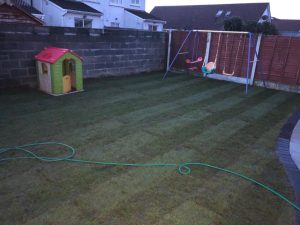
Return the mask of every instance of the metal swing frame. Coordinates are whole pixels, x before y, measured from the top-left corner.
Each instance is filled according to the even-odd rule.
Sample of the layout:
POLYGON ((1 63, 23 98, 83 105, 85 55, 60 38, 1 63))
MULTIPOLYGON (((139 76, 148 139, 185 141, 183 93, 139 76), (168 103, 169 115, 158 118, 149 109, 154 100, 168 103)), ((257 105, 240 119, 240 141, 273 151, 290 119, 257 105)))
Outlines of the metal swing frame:
POLYGON ((206 65, 208 62, 209 55, 210 49, 211 38, 211 33, 232 34, 237 34, 246 35, 249 37, 248 46, 247 63, 246 78, 242 78, 231 76, 230 77, 215 73, 216 74, 210 74, 210 78, 214 79, 225 80, 229 80, 229 78, 237 78, 233 80, 230 81, 232 81, 246 85, 245 92, 246 95, 248 95, 249 85, 252 85, 254 77, 253 72, 255 69, 257 62, 253 62, 252 71, 252 75, 251 72, 251 51, 252 47, 253 35, 251 32, 244 32, 226 31, 204 30, 190 30, 187 35, 176 54, 171 63, 170 64, 171 52, 171 47, 172 31, 177 31, 175 30, 168 30, 169 34, 168 53, 167 63, 167 67, 166 72, 163 77, 163 81, 167 76, 178 57, 179 54, 186 43, 188 39, 192 32, 201 32, 210 34, 208 37, 207 45, 206 50, 206 55, 205 55, 203 64, 206 65), (251 79, 250 77, 251 74, 251 79))

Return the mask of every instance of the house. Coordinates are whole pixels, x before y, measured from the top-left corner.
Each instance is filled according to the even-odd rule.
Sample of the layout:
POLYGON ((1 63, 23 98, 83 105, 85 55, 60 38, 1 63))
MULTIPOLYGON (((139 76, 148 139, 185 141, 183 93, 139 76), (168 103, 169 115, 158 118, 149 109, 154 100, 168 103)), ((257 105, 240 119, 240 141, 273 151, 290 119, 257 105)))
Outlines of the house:
POLYGON ((145 11, 145 0, 92 0, 94 1, 88 0, 82 0, 80 1, 94 8, 99 11, 103 12, 104 22, 104 27, 111 27, 126 28, 146 30, 157 31, 163 31, 163 27, 166 22, 157 17, 146 12, 145 11))
POLYGON ((102 28, 106 27, 125 28, 156 31, 163 31, 163 26, 166 23, 157 17, 145 12, 145 0, 14 0, 17 1, 26 2, 27 5, 30 5, 42 12, 44 16, 43 19, 46 25, 51 26, 74 27, 103 29, 102 28))
POLYGON ((272 18, 272 22, 276 27, 281 35, 286 36, 295 36, 300 37, 300 20, 292 20, 282 19, 272 18))
POLYGON ((22 0, 28 3, 32 4, 32 6, 40 11, 44 14, 44 21, 47 26, 56 26, 69 27, 92 28, 96 28, 101 29, 104 27, 103 20, 103 13, 81 2, 66 0, 22 0))
POLYGON ((167 22, 164 28, 171 29, 192 29, 215 30, 223 30, 223 23, 225 19, 235 17, 240 17, 243 21, 248 21, 265 22, 263 21, 271 22, 271 18, 270 3, 244 3, 242 4, 228 4, 206 5, 173 6, 162 6, 156 7, 151 11, 151 15, 162 19, 167 22))
POLYGON ((0 0, 0 23, 15 23, 28 24, 39 25, 43 25, 43 21, 37 18, 42 14, 39 11, 33 8, 26 5, 19 5, 18 2, 10 0, 0 0), (38 15, 37 16, 37 17, 33 15, 34 14, 38 15))

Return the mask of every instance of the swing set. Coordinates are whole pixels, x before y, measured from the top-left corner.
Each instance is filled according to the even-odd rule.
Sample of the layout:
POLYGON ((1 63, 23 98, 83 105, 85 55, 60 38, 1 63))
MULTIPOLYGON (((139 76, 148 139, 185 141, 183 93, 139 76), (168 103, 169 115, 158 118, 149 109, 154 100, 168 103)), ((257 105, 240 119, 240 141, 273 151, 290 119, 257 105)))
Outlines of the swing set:
MULTIPOLYGON (((253 37, 252 33, 246 32, 223 31, 201 30, 193 30, 189 31, 176 54, 171 63, 170 64, 171 52, 172 30, 169 30, 169 42, 168 55, 167 70, 162 79, 165 79, 180 55, 188 55, 189 51, 181 52, 183 49, 191 39, 192 34, 194 33, 194 37, 192 41, 193 47, 191 58, 186 58, 184 61, 187 66, 188 71, 202 72, 204 77, 208 77, 213 79, 228 80, 247 85, 246 86, 246 96, 248 93, 248 86, 253 83, 252 73, 250 81, 250 74, 255 68, 250 69, 251 65, 255 61, 251 61, 251 50, 255 43, 253 45, 253 37), (237 75, 238 61, 244 58, 246 47, 248 47, 246 75, 243 76, 237 75), (199 51, 200 37, 199 33, 207 33, 207 37, 206 52, 201 55, 199 51), (217 33, 217 38, 216 53, 213 58, 210 55, 212 39, 213 33, 215 38, 217 33), (225 53, 222 50, 224 39, 225 39, 225 53), (235 37, 239 34, 238 42, 235 37), (230 44, 230 37, 234 37, 230 44), (230 67, 231 63, 233 63, 233 67, 230 67), (248 38, 248 44, 245 42, 248 38), (233 47, 237 44, 237 48, 233 47), (220 61, 223 65, 219 65, 220 61), (209 59, 214 59, 210 61, 209 59)), ((258 58, 257 52, 255 50, 255 57, 258 58)))

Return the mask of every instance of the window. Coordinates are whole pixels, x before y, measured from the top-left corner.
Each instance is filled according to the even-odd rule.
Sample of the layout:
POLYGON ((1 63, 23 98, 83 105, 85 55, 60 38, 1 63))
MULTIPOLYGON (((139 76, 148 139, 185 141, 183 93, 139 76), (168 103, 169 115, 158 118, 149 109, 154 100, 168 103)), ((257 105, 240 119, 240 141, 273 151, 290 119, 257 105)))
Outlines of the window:
POLYGON ((118 22, 111 22, 111 27, 119 27, 120 25, 120 23, 118 22))
POLYGON ((157 31, 158 30, 158 26, 156 25, 148 25, 149 31, 157 31))
POLYGON ((82 28, 92 28, 92 20, 90 19, 79 18, 75 18, 75 27, 82 28))
POLYGON ((227 17, 231 15, 231 11, 227 11, 225 15, 226 17, 227 15, 227 17))
POLYGON ((219 10, 216 14, 216 17, 220 17, 223 13, 223 10, 219 10))
POLYGON ((83 28, 84 27, 83 23, 83 19, 75 19, 75 27, 83 28))
POLYGON ((85 19, 84 22, 84 27, 87 28, 92 28, 92 20, 90 19, 85 19))
POLYGON ((48 67, 46 63, 42 63, 41 65, 42 69, 42 74, 47 75, 48 75, 48 67))
POLYGON ((135 5, 139 5, 140 4, 140 0, 131 0, 131 4, 135 5))
POLYGON ((122 4, 122 0, 110 0, 110 4, 113 4, 118 5, 122 4))

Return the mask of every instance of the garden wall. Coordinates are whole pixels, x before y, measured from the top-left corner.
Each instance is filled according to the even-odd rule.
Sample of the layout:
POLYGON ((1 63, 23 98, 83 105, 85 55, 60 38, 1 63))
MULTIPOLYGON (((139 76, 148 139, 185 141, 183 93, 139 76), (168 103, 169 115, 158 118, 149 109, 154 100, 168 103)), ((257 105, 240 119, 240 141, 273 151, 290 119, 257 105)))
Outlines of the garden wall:
POLYGON ((109 76, 118 76, 163 70, 165 66, 165 33, 130 30, 119 30, 107 29, 103 30, 91 29, 51 27, 39 27, 19 25, 7 25, 1 24, 0 29, 0 88, 25 85, 37 86, 37 74, 35 64, 34 56, 44 48, 49 46, 53 46, 72 49, 83 58, 83 70, 84 78, 91 78, 109 76))

